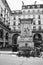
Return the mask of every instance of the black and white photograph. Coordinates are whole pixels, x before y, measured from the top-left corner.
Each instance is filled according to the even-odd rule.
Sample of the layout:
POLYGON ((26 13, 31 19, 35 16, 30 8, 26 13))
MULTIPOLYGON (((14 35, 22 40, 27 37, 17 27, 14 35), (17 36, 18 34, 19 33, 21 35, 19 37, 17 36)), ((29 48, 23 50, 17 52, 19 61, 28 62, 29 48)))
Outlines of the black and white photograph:
POLYGON ((43 0, 0 0, 0 65, 43 65, 43 0))

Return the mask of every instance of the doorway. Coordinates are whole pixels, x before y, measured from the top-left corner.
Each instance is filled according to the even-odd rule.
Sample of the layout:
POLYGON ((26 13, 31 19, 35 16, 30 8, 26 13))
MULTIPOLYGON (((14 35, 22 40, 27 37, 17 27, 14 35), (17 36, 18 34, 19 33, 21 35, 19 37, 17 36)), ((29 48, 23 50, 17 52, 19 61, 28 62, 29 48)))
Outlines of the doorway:
POLYGON ((33 39, 34 43, 34 47, 39 47, 42 42, 42 38, 41 34, 37 34, 39 33, 35 34, 34 33, 33 39))
POLYGON ((17 39, 19 35, 20 34, 14 34, 12 38, 12 51, 17 51, 18 49, 17 39))

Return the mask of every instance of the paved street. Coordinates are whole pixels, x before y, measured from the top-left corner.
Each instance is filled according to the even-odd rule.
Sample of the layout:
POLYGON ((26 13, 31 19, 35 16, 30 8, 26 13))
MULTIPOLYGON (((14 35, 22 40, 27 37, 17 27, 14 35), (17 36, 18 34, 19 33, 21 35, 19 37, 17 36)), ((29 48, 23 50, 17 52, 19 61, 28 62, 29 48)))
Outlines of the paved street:
POLYGON ((36 58, 30 57, 29 58, 23 57, 19 57, 15 55, 5 54, 0 54, 0 65, 43 65, 43 58, 39 58, 35 57, 36 58))

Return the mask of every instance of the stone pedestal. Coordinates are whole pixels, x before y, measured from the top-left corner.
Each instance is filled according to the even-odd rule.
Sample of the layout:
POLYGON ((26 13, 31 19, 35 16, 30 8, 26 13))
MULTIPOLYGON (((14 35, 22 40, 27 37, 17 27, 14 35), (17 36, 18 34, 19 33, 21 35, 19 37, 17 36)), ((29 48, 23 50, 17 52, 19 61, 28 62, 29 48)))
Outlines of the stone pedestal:
POLYGON ((31 26, 32 28, 31 23, 28 23, 32 21, 28 19, 29 20, 24 21, 26 20, 21 20, 21 35, 17 42, 19 45, 19 47, 24 46, 25 46, 26 43, 28 46, 34 47, 33 38, 32 34, 32 30, 31 26))

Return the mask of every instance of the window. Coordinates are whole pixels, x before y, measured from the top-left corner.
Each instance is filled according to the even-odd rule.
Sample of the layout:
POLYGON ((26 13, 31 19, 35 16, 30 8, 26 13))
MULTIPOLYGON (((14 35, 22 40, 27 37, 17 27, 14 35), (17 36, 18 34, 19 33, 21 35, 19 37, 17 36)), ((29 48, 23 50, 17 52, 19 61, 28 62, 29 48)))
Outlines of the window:
POLYGON ((1 6, 1 18, 3 15, 3 8, 1 6))
POLYGON ((24 9, 23 14, 25 14, 25 10, 24 9))
POLYGON ((1 18, 3 16, 2 12, 1 14, 1 18))
POLYGON ((8 40, 8 33, 6 33, 5 39, 8 40))
POLYGON ((38 15, 38 19, 40 19, 40 15, 38 15))
POLYGON ((30 13, 30 10, 28 10, 28 13, 30 13))
POLYGON ((40 8, 40 5, 37 5, 37 8, 40 8))
POLYGON ((35 13, 35 10, 33 10, 33 13, 35 13))
POLYGON ((39 30, 41 30, 41 26, 39 26, 39 30))
POLYGON ((33 30, 36 30, 36 26, 33 26, 33 30))
POLYGON ((36 11, 39 13, 40 11, 41 10, 36 11))
POLYGON ((41 21, 38 21, 39 26, 41 23, 41 21))
POLYGON ((15 21, 14 24, 15 26, 15 21))
POLYGON ((20 25, 20 23, 17 24, 20 25))
POLYGON ((6 9, 5 7, 4 12, 6 15, 6 9))
POLYGON ((34 20, 33 25, 35 25, 36 24, 34 20))
POLYGON ((15 16, 14 19, 15 20, 16 20, 15 16))
POLYGON ((3 31, 4 30, 0 29, 0 38, 3 39, 3 31))
POLYGON ((42 12, 43 14, 43 9, 42 12))

